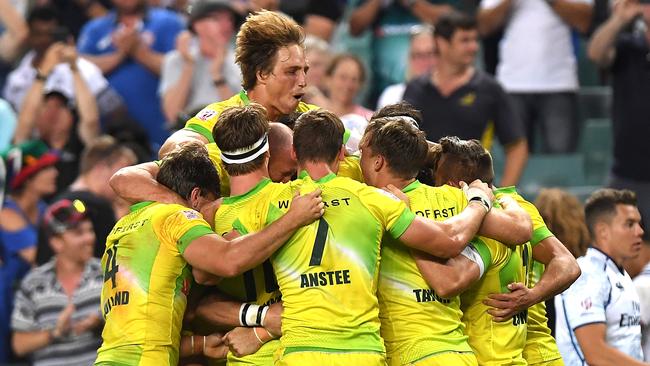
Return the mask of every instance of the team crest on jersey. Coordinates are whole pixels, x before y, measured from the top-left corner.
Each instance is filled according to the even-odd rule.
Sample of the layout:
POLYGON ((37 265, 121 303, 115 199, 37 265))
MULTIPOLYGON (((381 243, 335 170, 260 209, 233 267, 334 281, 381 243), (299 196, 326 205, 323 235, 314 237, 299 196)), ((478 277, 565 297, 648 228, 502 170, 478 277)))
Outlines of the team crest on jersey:
POLYGON ((217 113, 216 111, 209 109, 204 109, 197 114, 197 118, 203 121, 206 121, 216 115, 217 113))
POLYGON ((581 301, 581 305, 584 310, 589 310, 592 306, 592 302, 590 297, 588 297, 581 301))
POLYGON ((200 218, 200 214, 196 211, 192 210, 185 210, 187 211, 182 211, 183 215, 189 220, 196 219, 200 218))

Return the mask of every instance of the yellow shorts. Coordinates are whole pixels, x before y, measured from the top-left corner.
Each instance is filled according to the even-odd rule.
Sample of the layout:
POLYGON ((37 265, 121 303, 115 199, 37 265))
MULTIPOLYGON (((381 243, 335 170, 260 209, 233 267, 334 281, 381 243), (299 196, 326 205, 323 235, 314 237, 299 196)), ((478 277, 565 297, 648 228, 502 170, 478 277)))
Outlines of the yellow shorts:
POLYGON ((385 366, 386 362, 384 353, 366 352, 339 352, 335 351, 331 352, 325 351, 295 351, 285 354, 285 349, 281 348, 276 351, 275 366, 304 366, 308 365, 319 366, 348 366, 352 365, 375 366, 385 366))
POLYGON ((477 360, 474 354, 470 352, 445 352, 443 353, 435 354, 424 358, 406 365, 411 366, 445 366, 449 365, 460 366, 478 366, 477 360))
POLYGON ((544 361, 536 363, 530 363, 529 366, 564 366, 563 360, 560 356, 560 358, 554 360, 548 361, 544 361))

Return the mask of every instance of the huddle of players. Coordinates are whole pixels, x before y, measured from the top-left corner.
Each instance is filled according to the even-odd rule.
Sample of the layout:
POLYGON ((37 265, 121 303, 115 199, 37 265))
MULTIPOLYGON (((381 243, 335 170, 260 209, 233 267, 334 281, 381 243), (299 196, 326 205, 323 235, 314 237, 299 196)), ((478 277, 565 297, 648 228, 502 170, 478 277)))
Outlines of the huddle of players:
MULTIPOLYGON (((402 103, 377 111, 360 142, 361 158, 346 155, 346 131, 337 116, 298 102, 300 92, 281 90, 289 97, 265 100, 253 80, 246 91, 207 107, 189 122, 182 134, 206 145, 184 144, 157 163, 147 163, 123 173, 120 195, 137 203, 117 224, 107 240, 102 308, 106 322, 96 364, 177 364, 179 357, 201 353, 213 357, 228 354, 228 364, 323 365, 442 365, 563 364, 547 325, 543 300, 566 289, 580 274, 574 259, 548 230, 535 208, 511 188, 491 190, 493 175, 491 157, 478 142, 446 138, 430 146, 417 126, 419 114, 402 103), (291 153, 270 153, 288 145, 272 139, 273 131, 291 139, 291 132, 268 122, 274 114, 287 114, 286 107, 303 113, 295 122, 291 153), (294 168, 298 178, 287 184, 272 182, 269 176, 287 176, 269 171, 269 159, 294 168), (196 303, 188 300, 193 281, 215 286, 196 303), (210 336, 180 336, 184 316, 186 327, 210 336), (418 173, 446 186, 433 187, 417 180, 418 173), (408 205, 379 188, 388 187, 407 201, 408 205), (221 192, 224 198, 220 205, 214 202, 221 192), (214 331, 229 330, 222 338, 214 331), (250 98, 266 106, 250 103, 250 98)), ((276 60, 290 60, 301 47, 288 46, 277 51, 276 60)), ((294 66, 281 76, 262 73, 261 82, 271 84, 270 78, 293 78, 294 66)), ((249 31, 254 23, 249 19, 240 32, 249 31)), ((278 88, 265 87, 267 97, 278 88)))

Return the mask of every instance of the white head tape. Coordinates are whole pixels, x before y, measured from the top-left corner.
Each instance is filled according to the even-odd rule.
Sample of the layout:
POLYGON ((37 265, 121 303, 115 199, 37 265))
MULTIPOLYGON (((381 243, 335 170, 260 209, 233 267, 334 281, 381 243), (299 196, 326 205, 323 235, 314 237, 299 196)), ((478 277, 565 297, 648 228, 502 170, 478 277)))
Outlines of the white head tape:
POLYGON ((232 151, 221 151, 221 158, 224 163, 231 164, 243 164, 251 161, 255 159, 263 154, 269 150, 268 138, 268 134, 264 134, 260 139, 250 146, 232 151))

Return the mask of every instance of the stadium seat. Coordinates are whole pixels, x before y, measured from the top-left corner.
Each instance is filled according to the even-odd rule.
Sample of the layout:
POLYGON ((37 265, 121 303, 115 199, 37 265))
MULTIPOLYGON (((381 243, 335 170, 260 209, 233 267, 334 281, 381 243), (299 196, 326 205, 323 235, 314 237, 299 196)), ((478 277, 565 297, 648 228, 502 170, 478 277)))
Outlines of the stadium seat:
POLYGON ((578 105, 581 121, 585 121, 589 119, 602 118, 610 118, 612 106, 612 97, 611 88, 607 86, 602 87, 584 87, 579 90, 578 95, 578 105))
POLYGON ((588 119, 584 126, 579 146, 579 151, 583 154, 585 164, 584 169, 586 182, 589 184, 600 185, 604 184, 612 161, 613 146, 612 129, 612 122, 608 119, 588 119))
POLYGON ((535 197, 542 187, 576 187, 585 185, 584 159, 582 154, 562 154, 544 155, 540 154, 530 156, 526 167, 518 185, 520 190, 526 197, 535 197))

